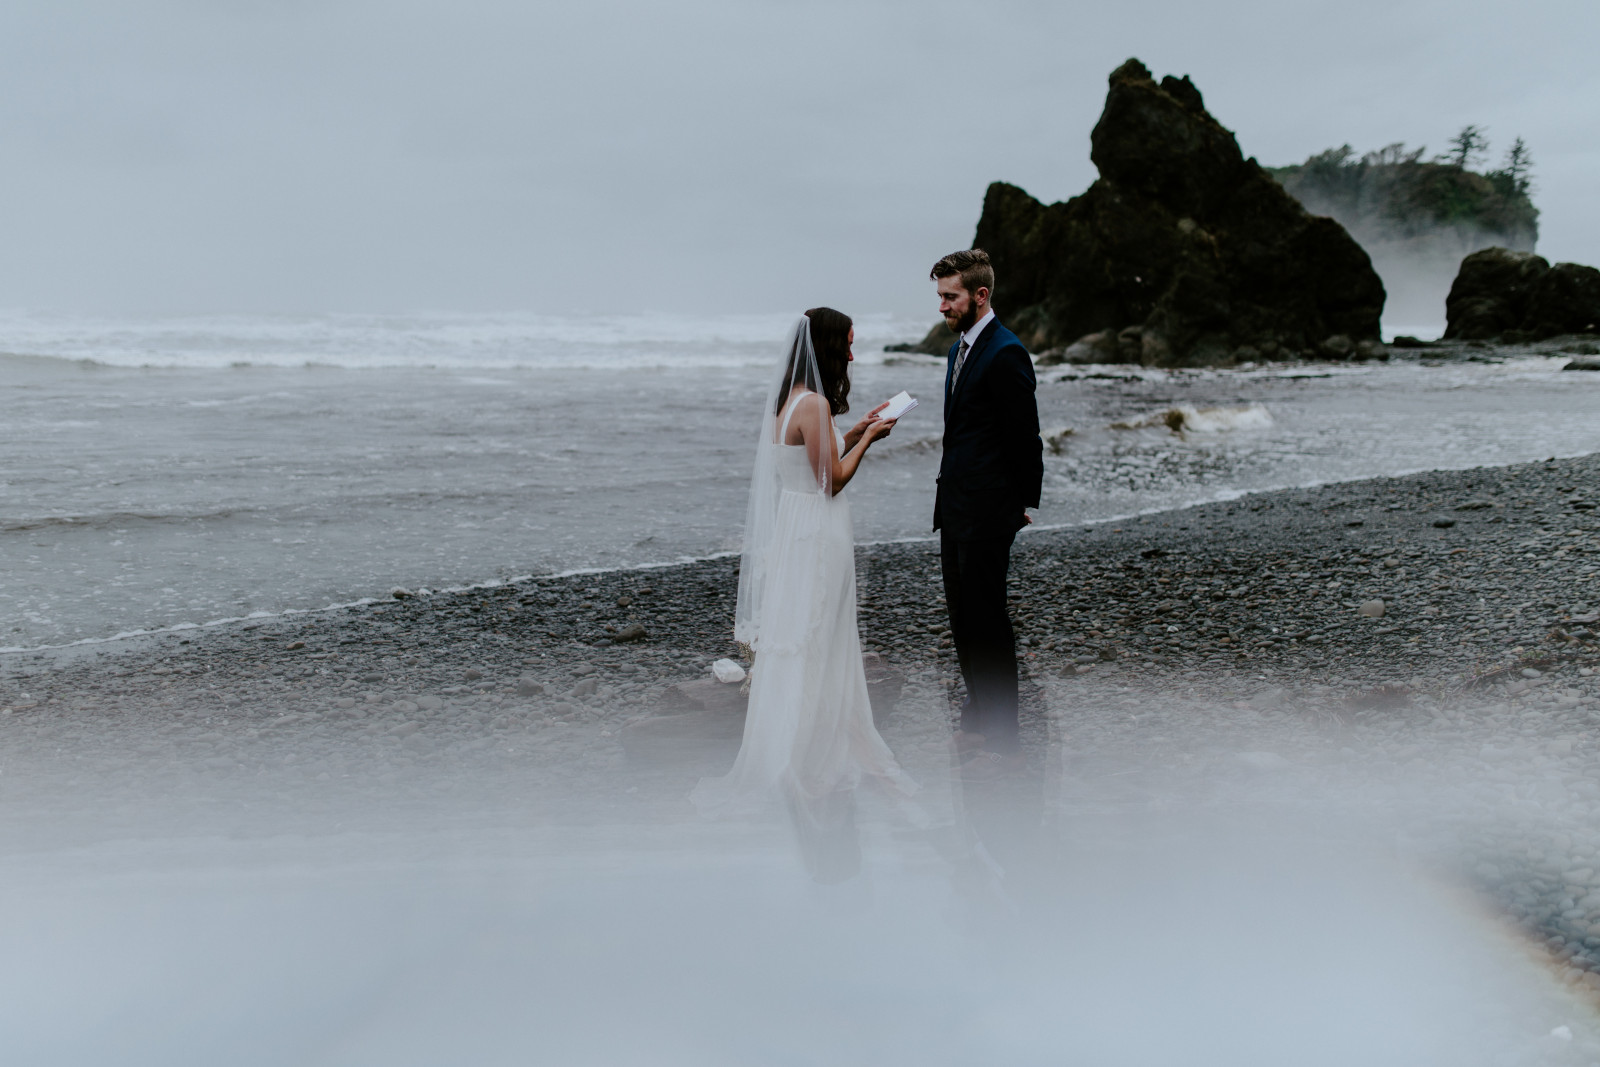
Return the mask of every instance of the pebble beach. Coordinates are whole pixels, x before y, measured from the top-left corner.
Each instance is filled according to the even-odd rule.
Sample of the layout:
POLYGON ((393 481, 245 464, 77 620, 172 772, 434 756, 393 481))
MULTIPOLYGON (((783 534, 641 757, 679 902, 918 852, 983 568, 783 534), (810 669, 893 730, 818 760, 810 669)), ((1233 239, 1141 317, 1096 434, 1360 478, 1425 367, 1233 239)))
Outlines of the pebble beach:
MULTIPOLYGON (((1062 849, 1096 821, 1134 813, 1288 811, 1375 827, 1410 864, 1462 890, 1523 937, 1548 970, 1584 998, 1600 991, 1600 591, 1600 456, 1249 494, 1232 501, 1018 538, 1010 588, 1024 678, 1024 735, 1031 771, 1062 849)), ((727 557, 676 566, 533 579, 427 596, 399 589, 385 602, 3 657, 0 663, 0 845, 15 855, 48 843, 114 841, 150 825, 229 837, 400 828, 421 819, 462 829, 514 822, 693 826, 687 794, 698 775, 722 773, 737 749, 743 697, 709 675, 712 661, 742 654, 730 638, 738 559, 727 557)), ((960 698, 931 540, 858 548, 860 623, 882 732, 924 792, 934 822, 949 818, 953 783, 950 727, 960 698)))

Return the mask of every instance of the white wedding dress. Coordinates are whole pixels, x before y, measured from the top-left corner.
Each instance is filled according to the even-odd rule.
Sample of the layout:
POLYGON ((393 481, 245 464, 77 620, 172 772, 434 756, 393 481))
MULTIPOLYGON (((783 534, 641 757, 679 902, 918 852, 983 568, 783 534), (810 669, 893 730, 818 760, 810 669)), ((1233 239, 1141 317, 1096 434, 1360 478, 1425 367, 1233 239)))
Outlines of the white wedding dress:
MULTIPOLYGON (((875 727, 864 672, 858 632, 853 529, 846 493, 822 494, 805 445, 782 445, 789 421, 786 415, 777 431, 776 467, 781 488, 761 582, 757 623, 759 635, 742 744, 730 774, 702 780, 691 795, 695 805, 708 814, 750 814, 782 799, 804 840, 810 829, 825 833, 851 805, 850 793, 864 777, 883 787, 892 801, 902 802, 918 789, 902 770, 875 727)), ((844 451, 843 435, 833 426, 841 455, 844 451)))

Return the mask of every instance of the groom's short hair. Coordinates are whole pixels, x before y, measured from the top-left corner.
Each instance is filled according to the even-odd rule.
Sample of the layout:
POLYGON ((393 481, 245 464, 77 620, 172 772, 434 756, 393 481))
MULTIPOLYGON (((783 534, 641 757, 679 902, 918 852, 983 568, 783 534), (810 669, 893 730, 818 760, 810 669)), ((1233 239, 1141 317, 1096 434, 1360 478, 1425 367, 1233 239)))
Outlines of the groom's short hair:
POLYGON ((988 252, 976 248, 954 252, 941 258, 932 268, 929 276, 935 280, 959 275, 962 287, 971 295, 979 288, 989 289, 991 303, 993 299, 995 275, 988 252))

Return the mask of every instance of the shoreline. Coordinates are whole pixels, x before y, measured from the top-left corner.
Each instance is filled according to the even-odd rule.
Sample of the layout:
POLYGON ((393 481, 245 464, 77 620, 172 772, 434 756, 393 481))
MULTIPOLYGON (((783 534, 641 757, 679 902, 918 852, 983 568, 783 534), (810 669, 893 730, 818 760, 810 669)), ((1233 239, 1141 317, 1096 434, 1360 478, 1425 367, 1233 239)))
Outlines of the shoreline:
MULTIPOLYGON (((290 608, 275 612, 262 612, 195 623, 187 622, 146 630, 134 630, 101 637, 90 637, 60 644, 0 647, 0 670, 5 666, 4 657, 65 653, 198 631, 208 631, 234 626, 254 626, 270 621, 331 614, 335 612, 386 604, 399 599, 458 596, 534 583, 664 570, 736 559, 742 554, 736 550, 725 550, 705 555, 611 567, 579 567, 542 574, 521 574, 437 588, 397 586, 390 594, 365 596, 316 608, 290 608)), ((1160 507, 1074 522, 1032 524, 1019 533, 1018 545, 1024 547, 1034 539, 1044 535, 1086 530, 1121 523, 1137 523, 1167 515, 1178 515, 1209 507, 1235 504, 1247 498, 1413 478, 1421 475, 1506 470, 1533 464, 1513 463, 1483 466, 1421 468, 1349 480, 1313 481, 1247 490, 1226 490, 1222 495, 1174 507, 1160 507)), ((857 543, 857 552, 893 547, 938 544, 940 535, 936 533, 857 543)), ((1581 460, 1597 453, 1580 452, 1570 454, 1556 453, 1549 460, 1581 460)))
MULTIPOLYGON (((1484 525, 1510 528, 1551 522, 1548 502, 1529 516, 1506 516, 1506 502, 1487 498, 1510 491, 1536 472, 1564 473, 1577 507, 1561 514, 1585 529, 1568 531, 1577 538, 1600 533, 1590 487, 1600 472, 1600 452, 1533 463, 1426 470, 1407 474, 1235 493, 1188 505, 1030 528, 1019 535, 1013 554, 1012 588, 1040 588, 1039 558, 1085 557, 1137 549, 1150 568, 1161 570, 1160 557, 1205 554, 1208 531, 1270 551, 1272 539, 1294 533, 1320 538, 1320 548, 1336 552, 1382 531, 1430 545, 1495 537, 1484 525), (1419 504, 1391 503, 1376 508, 1373 493, 1414 491, 1433 494, 1419 504), (1499 483, 1463 508, 1441 497, 1460 490, 1462 481, 1474 492, 1480 484, 1499 483), (1320 516, 1349 512, 1338 529, 1323 520, 1300 521, 1307 513, 1290 509, 1312 509, 1320 516), (1262 522, 1239 513, 1242 508, 1254 516, 1267 511, 1284 524, 1277 532, 1261 529, 1262 522), (1406 524, 1412 511, 1427 511, 1431 529, 1406 524), (1185 537, 1192 525, 1205 529, 1185 537)), ((144 649, 238 635, 265 627, 277 631, 336 623, 345 630, 365 613, 461 611, 461 602, 492 597, 523 599, 539 590, 589 585, 650 587, 652 574, 675 586, 680 576, 724 574, 733 588, 740 554, 729 550, 702 557, 613 568, 581 568, 541 575, 521 575, 432 590, 397 590, 388 597, 365 597, 320 608, 292 609, 80 640, 64 644, 0 649, 0 672, 32 674, 26 662, 70 658, 79 652, 138 655, 144 649)), ((857 547, 863 642, 874 642, 875 570, 937 551, 938 534, 861 543, 857 547)), ((564 623, 545 631, 546 640, 575 639, 575 647, 608 648, 611 631, 629 623, 650 623, 630 602, 619 609, 587 603, 595 624, 576 628, 564 623)), ((1599 564, 1576 568, 1574 592, 1600 599, 1599 564)), ((1379 594, 1394 581, 1352 581, 1344 596, 1379 594)), ((1019 648, 1043 638, 1024 629, 1032 614, 1026 610, 1019 622, 1019 648)), ((1139 656, 1140 636, 1118 630, 1134 647, 1128 654, 1139 656)), ((1414 574, 1399 570, 1414 594, 1420 591, 1414 574)), ((1388 625, 1374 627, 1381 637, 1396 624, 1391 606, 1388 625)), ((906 641, 880 640, 885 647, 907 649, 906 641)), ((1576 564, 1590 547, 1572 546, 1576 564)), ((1155 654, 1170 656, 1172 650, 1156 644, 1155 654)), ((1517 511, 1535 506, 1532 502, 1516 502, 1517 511)), ((1524 634, 1531 642, 1538 636, 1524 625, 1524 634)), ((1376 563, 1369 578, 1384 576, 1376 563)), ((530 627, 507 625, 510 634, 530 627)), ((1049 649, 1066 646, 1056 638, 1049 649)), ((708 632, 697 624, 695 637, 708 632)))
MULTIPOLYGON (((301 463, 294 479, 264 478, 239 453, 199 463, 194 481, 162 475, 127 492, 71 491, 74 470, 98 462, 92 447, 22 466, 56 487, 14 517, 4 553, 15 558, 4 655, 255 615, 319 610, 386 597, 395 586, 461 589, 537 575, 546 578, 589 570, 677 565, 735 545, 743 509, 739 447, 721 454, 714 483, 694 482, 706 505, 683 517, 670 490, 671 465, 656 464, 638 478, 593 475, 621 496, 568 499, 558 473, 535 463, 537 491, 528 491, 526 463, 495 451, 509 440, 522 450, 551 448, 550 433, 528 432, 513 410, 533 398, 485 404, 482 385, 451 384, 449 410, 486 435, 490 452, 455 449, 451 433, 428 437, 422 471, 400 464, 384 413, 392 404, 416 418, 411 387, 375 393, 334 442, 349 452, 335 462, 287 453, 283 461, 301 463), (250 490, 239 514, 205 505, 190 486, 214 482, 227 494, 250 490), (441 496, 440 478, 469 485, 465 497, 441 496), (62 569, 83 574, 63 586, 62 569)), ((1100 374, 1041 375, 1041 412, 1053 438, 1043 519, 1058 529, 1260 492, 1399 473, 1399 468, 1443 469, 1600 449, 1585 412, 1594 376, 1556 373, 1562 361, 1491 347, 1479 358, 1444 358, 1436 371, 1410 356, 1362 367, 1332 363, 1216 372, 1100 374), (1216 433, 1260 406, 1274 425, 1216 433), (1170 434, 1174 412, 1201 412, 1195 433, 1170 434)), ((864 542, 928 537, 929 447, 937 449, 936 425, 889 446, 882 473, 861 490, 856 524, 864 542)), ((195 432, 224 432, 236 389, 214 385, 173 399, 195 432)), ((276 402, 246 418, 244 453, 269 448, 274 423, 306 405, 276 402)), ((106 430, 162 440, 163 426, 131 402, 106 430)), ((97 387, 50 394, 32 418, 91 401, 97 387)), ((163 447, 134 445, 139 461, 104 468, 109 481, 159 460, 163 447)), ((876 371, 867 379, 896 386, 924 381, 932 371, 876 371)), ((311 406, 333 399, 321 385, 311 390, 311 406)))

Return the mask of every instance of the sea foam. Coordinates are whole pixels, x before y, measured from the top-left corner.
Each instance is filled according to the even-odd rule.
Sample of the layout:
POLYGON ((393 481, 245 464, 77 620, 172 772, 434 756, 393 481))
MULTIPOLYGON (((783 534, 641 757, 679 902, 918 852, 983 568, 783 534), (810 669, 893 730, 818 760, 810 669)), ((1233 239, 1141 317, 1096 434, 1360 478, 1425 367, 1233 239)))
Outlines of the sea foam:
MULTIPOLYGON (((770 365, 797 312, 740 315, 642 314, 350 314, 157 317, 120 317, 56 314, 0 309, 0 354, 84 361, 107 366, 212 369, 243 367, 369 368, 420 367, 469 370, 535 370, 551 368, 736 367, 770 365)), ((883 345, 922 331, 922 321, 881 313, 856 318, 857 359, 881 362, 883 345)))

